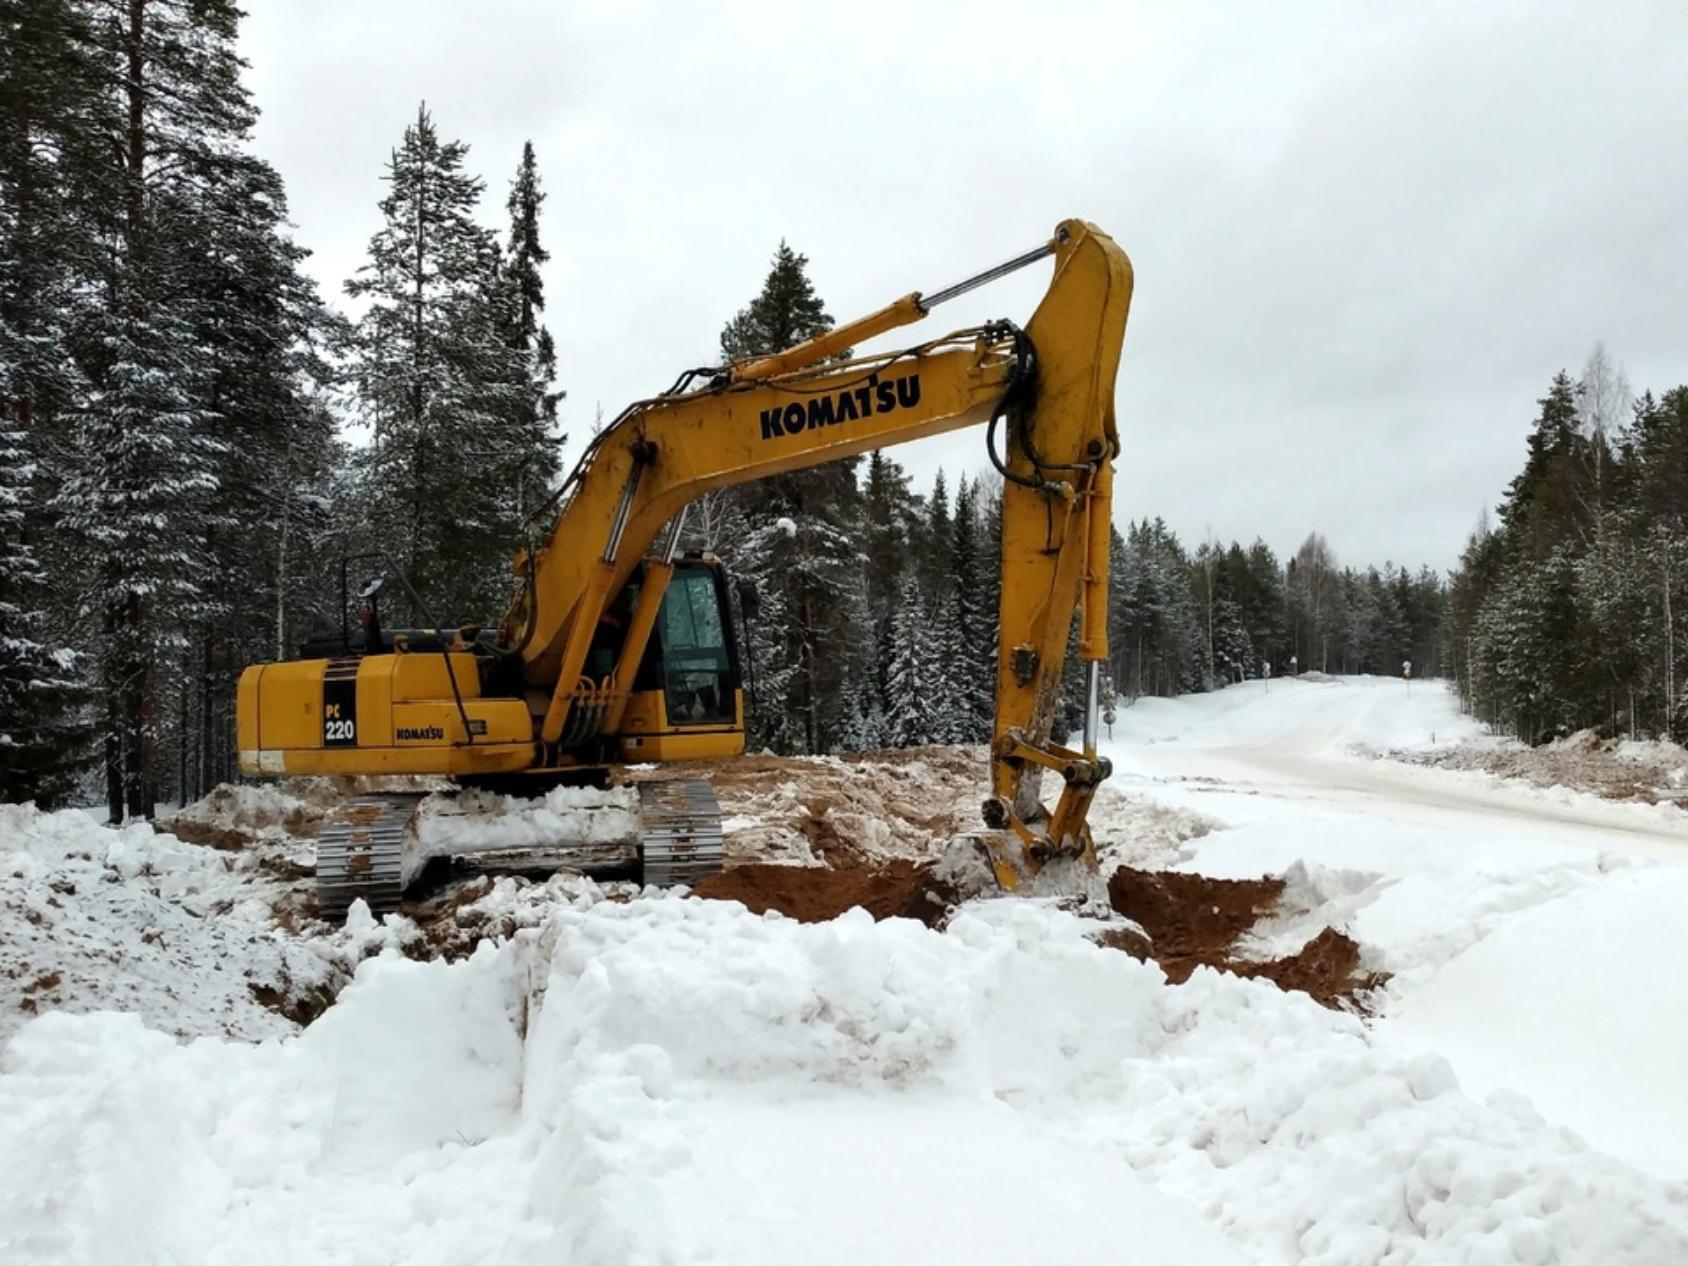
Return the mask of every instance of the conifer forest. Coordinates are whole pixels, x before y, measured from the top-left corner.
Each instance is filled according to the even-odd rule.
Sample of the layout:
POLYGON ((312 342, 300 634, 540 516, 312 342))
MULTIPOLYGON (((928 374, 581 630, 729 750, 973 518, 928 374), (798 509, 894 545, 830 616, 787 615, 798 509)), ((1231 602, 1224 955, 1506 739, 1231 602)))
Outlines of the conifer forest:
MULTIPOLYGON (((194 799, 234 774, 234 685, 246 663, 285 656, 343 620, 342 592, 383 571, 409 578, 415 603, 447 624, 494 621, 511 594, 510 556, 540 530, 563 469, 569 353, 545 328, 546 304, 590 303, 590 296, 548 294, 540 276, 549 251, 575 248, 546 238, 544 158, 530 145, 496 160, 509 176, 489 184, 471 172, 470 145, 424 105, 394 121, 391 155, 366 181, 382 223, 337 294, 319 290, 289 223, 284 177, 255 152, 235 6, 226 0, 0 0, 0 666, 0 801, 106 803, 115 819, 194 799)), ((1578 376, 1542 367, 1546 389, 1518 472, 1449 575, 1409 561, 1345 560, 1337 524, 1281 554, 1265 541, 1182 540, 1149 506, 1126 506, 1111 547, 1109 706, 1299 671, 1446 676, 1477 715, 1532 742, 1593 725, 1620 734, 1687 736, 1688 386, 1634 397, 1610 356, 1598 347, 1578 376)), ((749 670, 750 748, 800 754, 987 740, 991 726, 999 485, 983 461, 918 488, 889 453, 708 494, 688 518, 686 546, 719 553, 735 575, 749 670)), ((745 277, 742 308, 720 312, 720 361, 777 351, 835 324, 795 244, 777 243, 765 277, 745 277)), ((1065 701, 1075 728, 1081 702, 1076 670, 1065 701)))

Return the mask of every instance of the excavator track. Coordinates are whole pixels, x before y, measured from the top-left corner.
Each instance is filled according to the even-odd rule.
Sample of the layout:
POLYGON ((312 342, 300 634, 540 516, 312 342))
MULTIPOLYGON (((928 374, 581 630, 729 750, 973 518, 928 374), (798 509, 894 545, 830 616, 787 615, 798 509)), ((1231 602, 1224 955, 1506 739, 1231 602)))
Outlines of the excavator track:
MULTIPOLYGON (((419 841, 413 823, 425 793, 368 794, 352 799, 326 824, 318 838, 316 883, 319 912, 325 917, 342 918, 355 900, 362 898, 376 916, 398 910, 409 885, 418 875, 431 854, 419 841)), ((637 843, 639 877, 644 884, 660 887, 690 885, 722 869, 724 848, 720 811, 710 783, 699 779, 675 779, 639 783, 639 833, 637 843)), ((523 855, 537 856, 546 850, 541 846, 509 848, 490 868, 524 870, 523 855)), ((570 857, 564 851, 550 866, 603 874, 586 853, 570 857)), ((611 848, 598 850, 609 873, 627 874, 628 853, 611 848)), ((434 846, 442 858, 455 854, 434 846)), ((482 854, 483 865, 493 854, 482 854)))
POLYGON ((417 806, 425 797, 424 793, 363 795, 350 800, 321 831, 317 844, 316 885, 319 912, 326 917, 343 917, 353 902, 361 896, 376 915, 397 910, 411 875, 406 874, 405 848, 417 806))
POLYGON ((645 884, 661 887, 692 884, 723 869, 724 848, 720 810, 710 782, 700 779, 670 779, 637 783, 640 799, 642 880, 645 884))

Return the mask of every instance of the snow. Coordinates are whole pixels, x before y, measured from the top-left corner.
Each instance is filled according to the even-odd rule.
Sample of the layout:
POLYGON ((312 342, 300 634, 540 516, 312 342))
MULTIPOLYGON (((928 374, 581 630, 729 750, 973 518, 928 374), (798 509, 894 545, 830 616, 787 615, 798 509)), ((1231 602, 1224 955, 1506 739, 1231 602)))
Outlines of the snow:
POLYGON ((79 809, 43 814, 30 805, 0 805, 0 1040, 38 1011, 59 1007, 79 1011, 113 1008, 136 1013, 153 1027, 180 1036, 228 1034, 255 1039, 291 1032, 296 1025, 259 1001, 254 988, 297 996, 325 987, 346 964, 336 944, 307 944, 272 927, 271 904, 285 885, 258 874, 252 859, 182 842, 142 824, 110 829, 79 809))
POLYGON ((450 801, 426 800, 417 826, 424 853, 434 856, 541 845, 563 840, 578 844, 617 843, 639 838, 637 790, 628 787, 600 790, 592 788, 556 787, 536 800, 475 791, 467 792, 450 801))
MULTIPOLYGON (((1434 683, 1344 679, 1261 683, 1125 709, 1105 750, 1119 771, 1094 820, 1103 855, 1222 874, 1284 873, 1286 895, 1251 947, 1262 956, 1296 948, 1325 926, 1344 926, 1391 979, 1370 1019, 1204 967, 1175 989, 1156 966, 1093 943, 1095 924, 1046 899, 974 901, 942 932, 855 911, 822 925, 560 875, 539 886, 501 878, 459 910, 505 929, 458 962, 411 962, 418 927, 355 907, 345 930, 281 926, 297 883, 258 864, 287 859, 302 804, 241 794, 182 823, 255 838, 238 852, 14 805, 0 808, 0 964, 64 963, 76 980, 13 1032, 0 1054, 0 1261, 29 1263, 460 1262, 1102 1261, 1417 1266, 1488 1262, 1652 1266, 1688 1261, 1688 1096, 1671 1064, 1688 1035, 1688 1011, 1673 984, 1687 967, 1688 819, 1672 806, 1634 806, 1371 756, 1486 741, 1434 683), (305 1029, 252 1001, 249 984, 316 965, 339 999, 305 1029), (187 958, 165 961, 141 932, 156 926, 187 958)), ((869 762, 827 762, 771 792, 723 791, 742 850, 777 810, 841 828, 905 798, 904 778, 869 762)), ((940 776, 932 755, 921 810, 943 817, 971 755, 940 776)), ((932 848, 912 819, 866 840, 861 854, 932 848)))
POLYGON ((0 1190, 7 1261, 268 1261, 282 1242, 291 1260, 419 1263, 550 1258, 575 1262, 862 1260, 1021 1262, 1118 1258, 1151 1263, 1532 1261, 1665 1263, 1688 1247, 1688 1199, 1546 1123, 1514 1095, 1483 1104, 1463 1094, 1445 1060, 1390 1050, 1359 1021, 1263 984, 1205 971, 1173 990, 1155 967, 1091 944, 1082 921, 1040 902, 984 902, 943 935, 899 919, 876 925, 858 912, 820 926, 749 916, 734 905, 656 896, 628 903, 584 900, 556 912, 546 927, 452 965, 375 957, 322 1020, 286 1042, 176 1044, 127 1015, 49 1015, 23 1031, 0 1058, 0 1172, 44 1177, 0 1190))
POLYGON ((1678 983, 1688 977, 1688 869, 1644 867, 1589 885, 1509 921, 1465 953, 1394 1011, 1388 1030, 1413 1045, 1443 1052, 1476 1090, 1508 1088, 1524 1091, 1541 1111, 1578 1131, 1596 1146, 1655 1173, 1688 1177, 1688 1131, 1684 1127, 1681 1055, 1688 1046, 1688 996, 1678 983))
POLYGON ((1279 920, 1259 949, 1263 953, 1291 951, 1325 926, 1343 927, 1366 947, 1369 965, 1393 973, 1396 993, 1409 992, 1513 915, 1637 865, 1688 861, 1688 818, 1672 805, 1615 804, 1587 793, 1533 787, 1480 774, 1375 760, 1373 752, 1423 750, 1486 738, 1438 683, 1373 678, 1249 682, 1209 694, 1170 700, 1141 700, 1122 712, 1102 750, 1114 762, 1117 788, 1162 806, 1200 814, 1216 828, 1183 844, 1180 868, 1225 878, 1286 873, 1292 884, 1279 920))

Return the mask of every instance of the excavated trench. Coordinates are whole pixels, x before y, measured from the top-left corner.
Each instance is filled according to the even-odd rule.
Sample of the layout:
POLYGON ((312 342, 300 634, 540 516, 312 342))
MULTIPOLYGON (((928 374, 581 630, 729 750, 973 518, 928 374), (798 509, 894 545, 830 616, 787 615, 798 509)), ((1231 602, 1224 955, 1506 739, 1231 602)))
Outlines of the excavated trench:
MULTIPOLYGON (((1137 927, 1105 924, 1096 935, 1097 943, 1158 964, 1172 983, 1181 984, 1203 966, 1245 977, 1269 980, 1286 991, 1302 992, 1333 1009, 1366 1010, 1366 996, 1387 978, 1362 966, 1360 946, 1345 933, 1329 927, 1292 955, 1264 961, 1243 957, 1238 946, 1260 921, 1275 912, 1285 886, 1276 876, 1245 880, 1215 879, 1200 875, 1119 867, 1108 879, 1109 906, 1137 927)), ((910 917, 940 928, 954 907, 955 894, 934 877, 931 867, 897 859, 877 865, 803 866, 751 863, 734 866, 701 882, 693 891, 698 898, 738 901, 755 913, 775 912, 805 922, 827 921, 858 905, 875 918, 910 917)))

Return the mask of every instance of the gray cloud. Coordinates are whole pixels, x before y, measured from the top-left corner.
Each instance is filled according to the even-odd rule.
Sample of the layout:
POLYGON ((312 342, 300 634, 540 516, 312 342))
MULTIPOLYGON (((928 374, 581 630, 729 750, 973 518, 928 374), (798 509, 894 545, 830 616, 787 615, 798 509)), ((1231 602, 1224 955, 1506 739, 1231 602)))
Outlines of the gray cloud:
MULTIPOLYGON (((1282 552, 1318 527, 1346 561, 1451 563, 1477 513, 1517 470, 1535 400, 1556 368, 1575 368, 1601 337, 1640 387, 1682 382, 1688 337, 1688 126, 1674 54, 1688 36, 1688 8, 1665 4, 1195 5, 683 4, 422 3, 418 0, 252 0, 244 42, 260 107, 259 147, 287 177, 299 236, 330 293, 357 265, 377 218, 380 166, 424 97, 444 134, 470 142, 495 221, 523 139, 534 140, 547 182, 548 296, 573 434, 714 354, 719 326, 754 293, 781 236, 809 255, 815 284, 841 320, 913 288, 930 289, 1035 243, 1068 214, 1094 219, 1131 252, 1139 281, 1117 399, 1126 448, 1117 500, 1119 519, 1161 513, 1187 538, 1262 535, 1282 552)), ((1042 279, 1021 277, 940 310, 934 324, 1030 314, 1042 279)), ((924 485, 935 471, 983 468, 979 435, 929 440, 898 452, 924 485)))

